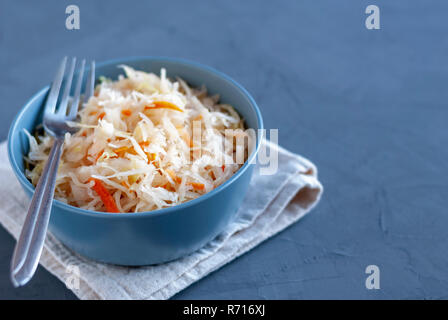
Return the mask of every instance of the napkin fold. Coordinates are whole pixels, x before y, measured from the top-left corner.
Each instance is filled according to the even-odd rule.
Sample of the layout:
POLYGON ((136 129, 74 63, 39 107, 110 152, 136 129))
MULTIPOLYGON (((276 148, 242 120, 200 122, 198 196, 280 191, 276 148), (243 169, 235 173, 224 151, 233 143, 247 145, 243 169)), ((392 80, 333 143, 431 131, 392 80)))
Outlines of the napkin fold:
MULTIPOLYGON (((310 161, 275 144, 263 140, 262 147, 278 153, 278 169, 274 175, 261 175, 258 163, 247 194, 235 220, 216 238, 199 250, 187 256, 165 264, 143 267, 122 267, 95 262, 79 255, 67 248, 50 233, 48 233, 40 262, 45 268, 66 284, 81 299, 167 299, 175 294, 236 258, 303 217, 319 202, 323 188, 317 177, 317 169, 310 161)), ((9 166, 5 141, 0 146, 0 175, 3 181, 0 185, 0 223, 17 239, 28 207, 29 201, 9 166)))

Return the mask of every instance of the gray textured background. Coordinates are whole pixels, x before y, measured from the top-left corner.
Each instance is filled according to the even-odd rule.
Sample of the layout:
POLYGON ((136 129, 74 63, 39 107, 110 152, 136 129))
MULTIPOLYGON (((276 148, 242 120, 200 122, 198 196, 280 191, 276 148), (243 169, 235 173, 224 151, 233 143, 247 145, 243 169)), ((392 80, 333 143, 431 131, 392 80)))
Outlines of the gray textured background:
MULTIPOLYGON (((161 55, 186 58, 212 66, 228 74, 247 88, 260 105, 267 128, 279 128, 280 144, 313 160, 319 168, 320 178, 326 189, 322 202, 309 216, 262 245, 182 292, 175 298, 264 299, 338 298, 374 299, 379 298, 448 298, 447 209, 448 204, 447 157, 448 42, 446 17, 447 1, 317 0, 291 1, 6 1, 0 0, 0 139, 6 139, 9 125, 17 111, 33 93, 50 82, 57 64, 65 54, 99 60, 136 55, 161 55), (381 30, 369 31, 364 27, 365 9, 368 4, 377 4, 381 10, 381 30), (65 6, 76 3, 81 9, 81 31, 65 30, 65 6), (365 290, 365 267, 374 263, 381 268, 381 291, 365 290)), ((41 267, 29 286, 16 290, 9 284, 8 271, 14 240, 0 227, 0 298, 75 298, 61 283, 41 267)))

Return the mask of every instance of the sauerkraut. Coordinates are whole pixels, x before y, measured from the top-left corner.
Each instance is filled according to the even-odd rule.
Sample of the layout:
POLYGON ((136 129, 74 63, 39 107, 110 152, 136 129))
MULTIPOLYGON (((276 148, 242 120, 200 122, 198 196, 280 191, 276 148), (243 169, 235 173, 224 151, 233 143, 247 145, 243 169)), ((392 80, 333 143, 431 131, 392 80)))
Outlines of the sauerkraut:
MULTIPOLYGON (((126 213, 148 211, 174 206, 199 197, 219 186, 231 177, 248 158, 249 135, 244 130, 244 121, 231 105, 220 104, 218 95, 209 96, 205 87, 194 89, 181 79, 169 80, 163 68, 159 75, 135 70, 127 66, 120 66, 126 75, 120 75, 117 81, 101 78, 94 95, 79 110, 79 121, 70 124, 79 129, 73 134, 66 133, 63 153, 57 175, 55 197, 68 204, 90 210, 126 213)), ((26 176, 36 185, 52 145, 52 137, 37 129, 35 136, 28 133, 30 150, 25 160, 27 167, 26 176)))

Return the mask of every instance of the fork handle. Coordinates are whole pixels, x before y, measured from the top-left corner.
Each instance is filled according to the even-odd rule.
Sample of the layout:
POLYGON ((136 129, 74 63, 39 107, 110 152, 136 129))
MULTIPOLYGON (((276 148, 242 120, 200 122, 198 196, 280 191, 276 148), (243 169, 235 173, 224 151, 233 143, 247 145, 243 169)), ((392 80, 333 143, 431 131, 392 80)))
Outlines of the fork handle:
POLYGON ((14 251, 11 267, 11 280, 16 287, 26 284, 33 276, 37 268, 41 254, 48 226, 52 205, 58 168, 62 152, 64 142, 64 138, 55 138, 54 142, 47 161, 32 198, 22 230, 14 251))

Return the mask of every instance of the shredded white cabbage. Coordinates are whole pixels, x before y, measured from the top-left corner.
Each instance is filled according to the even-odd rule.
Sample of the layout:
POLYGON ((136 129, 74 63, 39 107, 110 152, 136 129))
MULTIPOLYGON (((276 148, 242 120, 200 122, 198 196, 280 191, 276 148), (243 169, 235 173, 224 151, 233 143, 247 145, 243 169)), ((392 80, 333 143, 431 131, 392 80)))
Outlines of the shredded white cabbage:
MULTIPOLYGON (((172 81, 166 77, 166 71, 162 68, 160 77, 155 74, 135 70, 127 66, 122 66, 127 77, 120 76, 117 81, 104 80, 95 88, 95 93, 79 112, 80 122, 70 124, 80 128, 74 135, 66 134, 64 149, 57 177, 55 197, 67 203, 87 210, 118 212, 142 212, 173 206, 196 198, 212 190, 230 178, 247 159, 247 144, 236 146, 237 137, 246 136, 243 121, 232 106, 218 103, 219 96, 208 96, 206 88, 193 89, 182 79, 172 81), (237 161, 236 150, 243 148, 243 161, 237 161), (235 134, 228 134, 229 129, 237 130, 235 134)), ((29 168, 26 172, 27 177, 36 185, 52 144, 52 138, 45 134, 34 137, 27 132, 31 149, 25 160, 29 168)))

